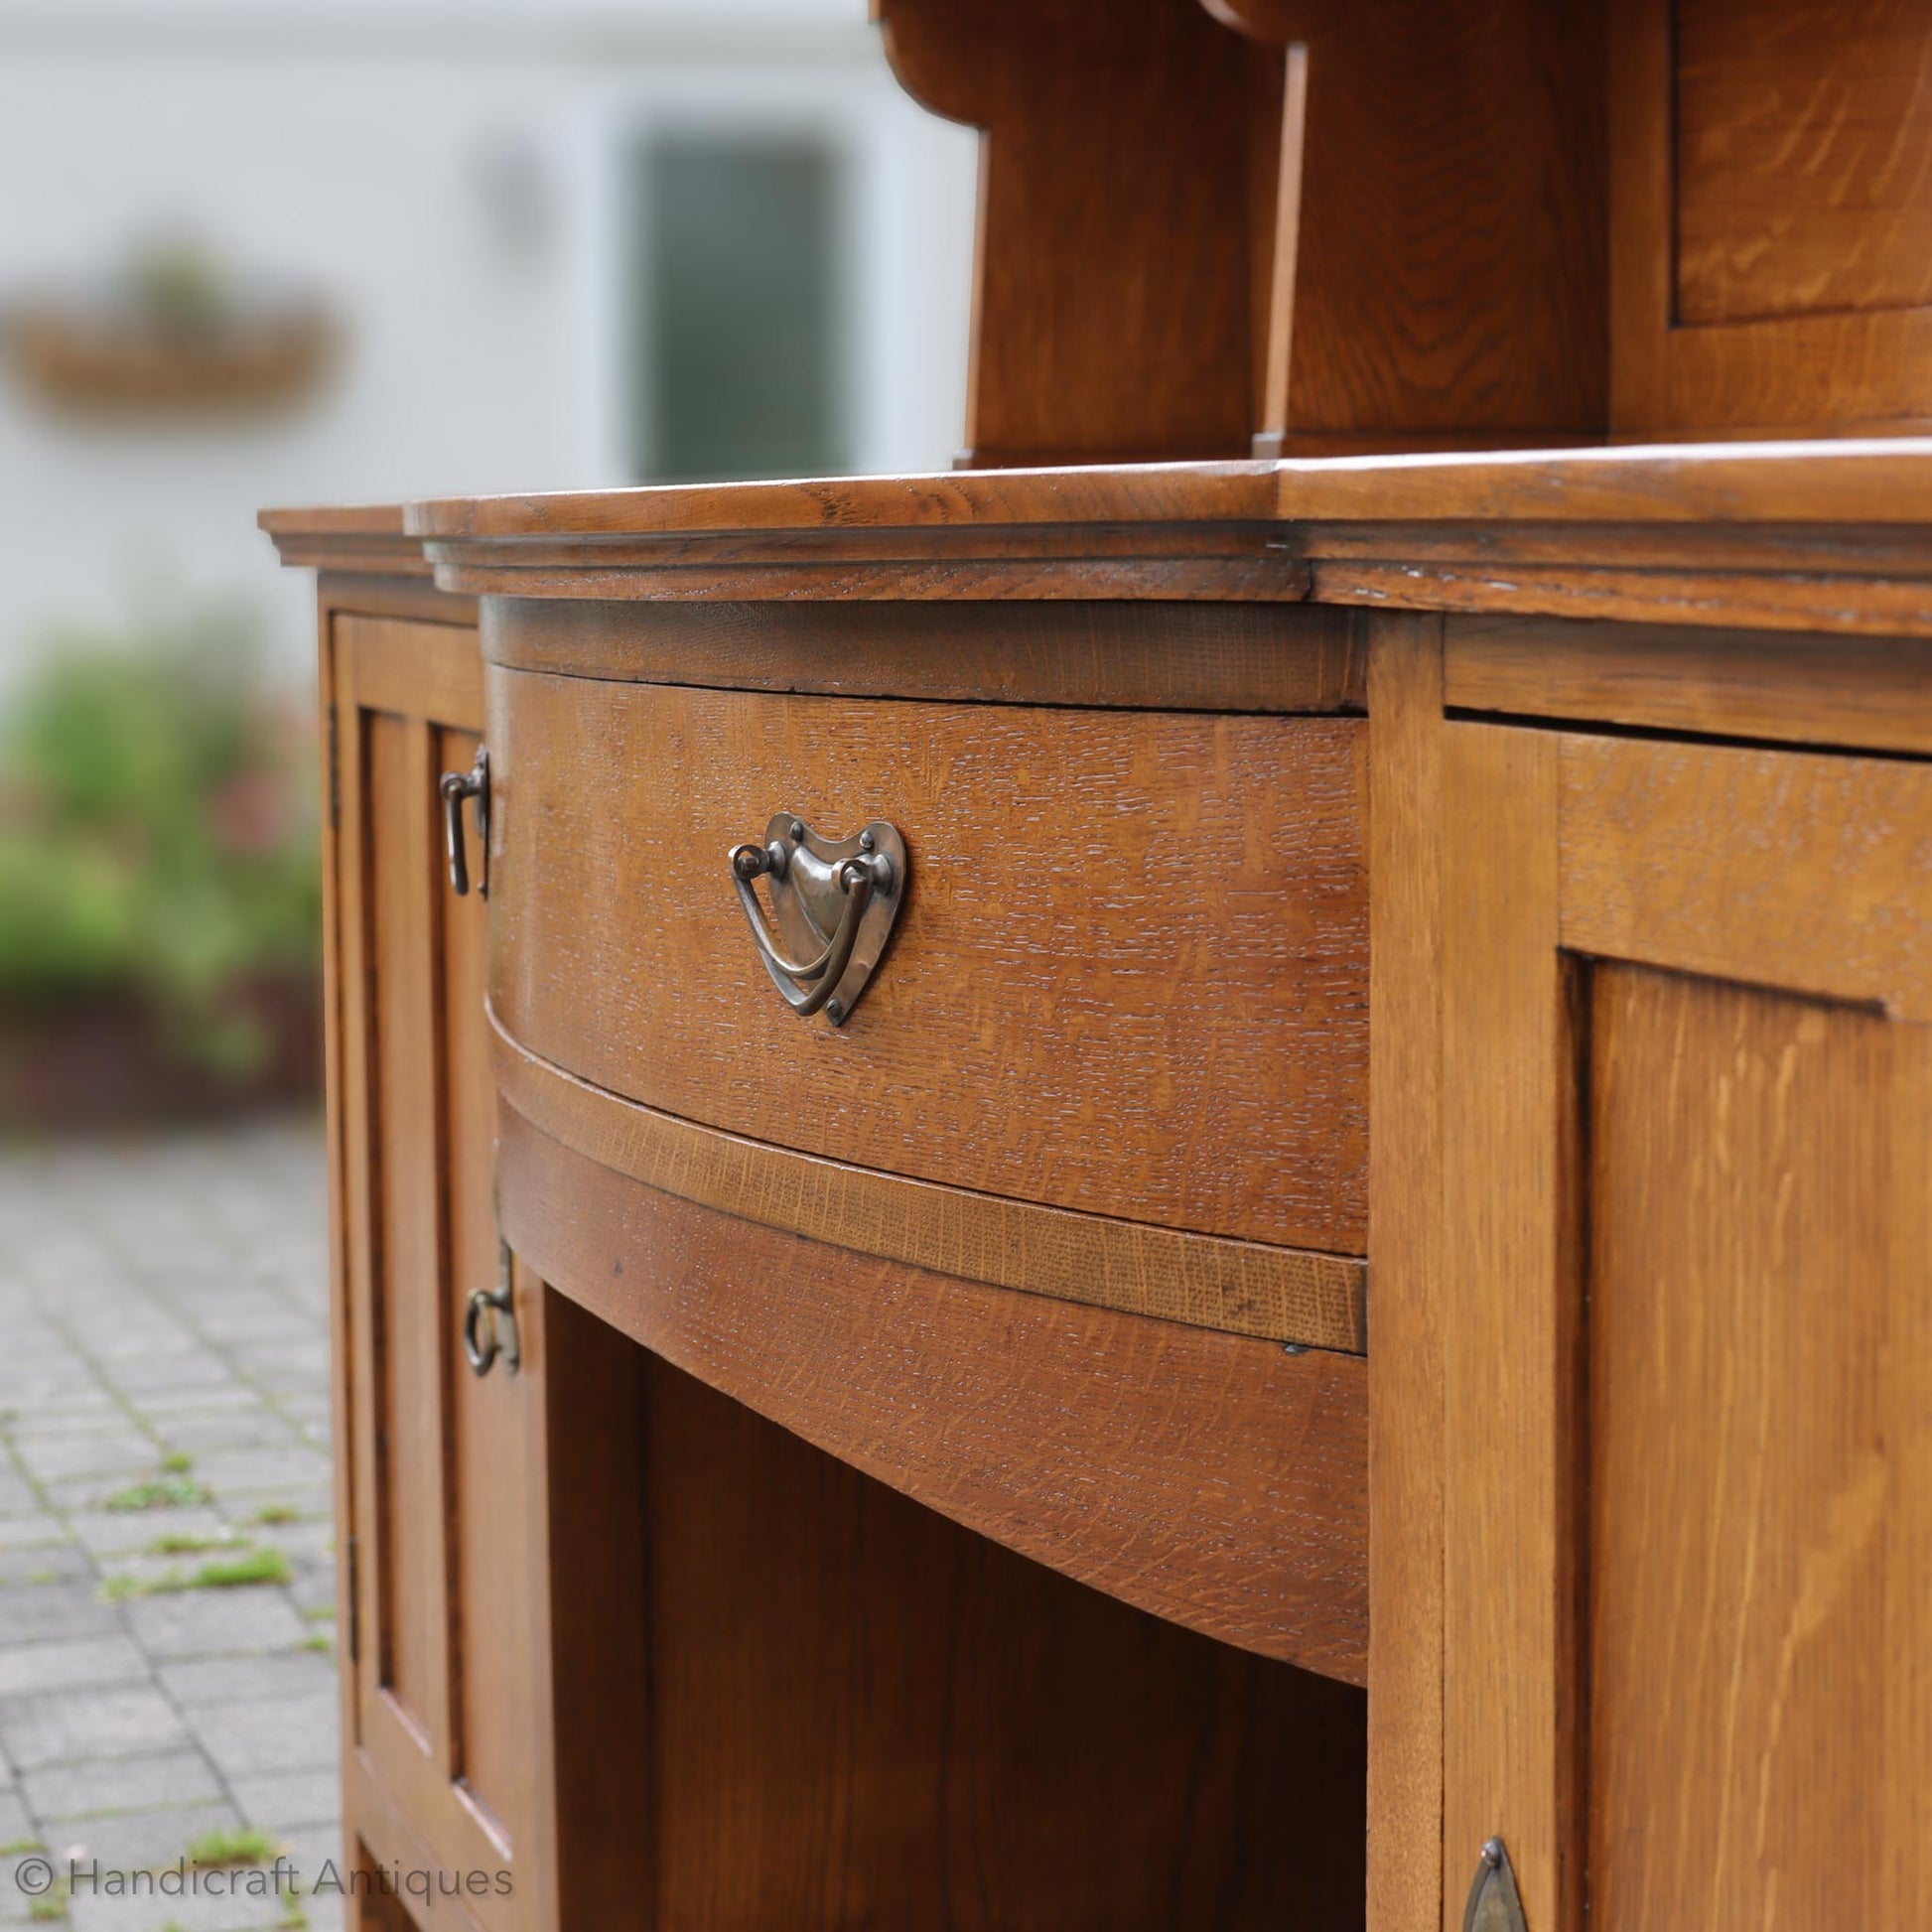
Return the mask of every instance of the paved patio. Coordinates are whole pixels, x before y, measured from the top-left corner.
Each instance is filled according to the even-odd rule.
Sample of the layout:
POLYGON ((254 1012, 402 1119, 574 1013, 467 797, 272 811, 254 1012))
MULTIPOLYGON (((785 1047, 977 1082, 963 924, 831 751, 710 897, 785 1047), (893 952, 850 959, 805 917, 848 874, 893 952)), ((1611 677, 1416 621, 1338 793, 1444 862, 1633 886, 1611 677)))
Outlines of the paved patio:
MULTIPOLYGON (((318 1128, 276 1123, 161 1141, 0 1151, 0 1926, 61 1922, 59 1889, 36 1905, 15 1876, 37 1846, 63 1873, 69 1858, 97 1862, 102 1872, 167 1866, 204 1833, 254 1828, 283 1846, 307 1883, 339 1853, 323 1172, 318 1128), (282 1557, 289 1581, 222 1586, 207 1571, 273 1568, 282 1557)), ((111 1897, 79 1886, 66 1904, 76 1932, 241 1932, 241 1928, 341 1924, 338 1898, 111 1897)))

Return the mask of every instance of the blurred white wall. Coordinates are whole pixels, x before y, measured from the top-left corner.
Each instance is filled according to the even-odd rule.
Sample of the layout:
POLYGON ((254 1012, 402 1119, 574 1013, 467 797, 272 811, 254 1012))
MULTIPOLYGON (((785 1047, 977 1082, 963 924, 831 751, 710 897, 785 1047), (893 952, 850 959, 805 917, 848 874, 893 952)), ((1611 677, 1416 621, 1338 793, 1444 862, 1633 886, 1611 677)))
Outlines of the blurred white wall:
POLYGON ((835 128, 862 172, 853 355, 860 469, 943 469, 961 434, 976 144, 970 132, 930 119, 897 92, 859 0, 646 0, 621 5, 238 0, 204 6, 149 0, 0 1, 0 301, 26 287, 99 281, 142 233, 169 227, 205 236, 238 266, 319 290, 346 324, 346 355, 329 391, 284 418, 178 426, 78 423, 46 415, 0 370, 0 690, 51 621, 124 618, 134 586, 160 572, 196 591, 245 589, 259 601, 287 662, 305 664, 311 645, 306 579, 280 572, 252 521, 258 506, 619 483, 615 158, 639 123, 715 115, 740 124, 766 115, 835 128))

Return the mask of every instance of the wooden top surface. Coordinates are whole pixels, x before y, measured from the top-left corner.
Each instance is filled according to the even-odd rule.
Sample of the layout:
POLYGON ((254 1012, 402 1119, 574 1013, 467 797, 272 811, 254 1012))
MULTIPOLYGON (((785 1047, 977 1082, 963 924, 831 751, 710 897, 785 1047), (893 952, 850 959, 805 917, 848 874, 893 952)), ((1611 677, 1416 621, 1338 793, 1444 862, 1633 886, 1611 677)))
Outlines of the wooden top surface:
POLYGON ((284 564, 364 575, 427 577, 433 572, 417 538, 406 532, 404 506, 395 503, 268 509, 258 513, 257 525, 271 537, 284 564))
POLYGON ((261 520, 287 562, 346 573, 433 575, 442 591, 481 596, 616 600, 1202 599, 1545 615, 1932 636, 1932 437, 1681 445, 959 473, 436 499, 379 509, 265 512, 261 520))
POLYGON ((435 499, 407 506, 405 527, 424 538, 646 535, 660 533, 870 530, 957 525, 1155 522, 1519 521, 1911 523, 1932 520, 1932 438, 1653 446, 1054 470, 977 471, 924 476, 640 487, 600 491, 435 499))

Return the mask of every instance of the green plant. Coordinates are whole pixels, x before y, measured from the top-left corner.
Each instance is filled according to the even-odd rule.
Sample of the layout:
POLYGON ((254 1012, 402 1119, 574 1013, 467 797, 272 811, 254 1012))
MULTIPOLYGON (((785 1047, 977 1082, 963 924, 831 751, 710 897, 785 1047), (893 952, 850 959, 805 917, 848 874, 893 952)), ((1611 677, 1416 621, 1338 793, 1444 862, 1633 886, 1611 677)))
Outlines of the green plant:
POLYGON ((295 1579, 286 1557, 278 1548, 246 1549, 230 1560, 206 1564, 191 1573, 174 1568, 147 1579, 123 1573, 105 1580, 97 1593, 102 1602, 115 1602, 153 1595, 178 1593, 191 1590, 291 1584, 295 1579))
POLYGON ((274 1859, 278 1849, 276 1842, 258 1830, 242 1828, 231 1830, 215 1830, 199 1836, 190 1842, 185 1851, 186 1862, 192 1865, 207 1868, 265 1864, 274 1859))
POLYGON ((171 1507, 190 1507, 209 1501, 209 1492, 201 1483, 179 1474, 144 1480, 130 1485, 106 1498, 101 1506, 110 1511, 129 1512, 171 1507))
POLYGON ((146 1548, 146 1554, 161 1556, 192 1555, 231 1547, 233 1539, 225 1535, 203 1535, 188 1533, 168 1533, 154 1539, 146 1548))
POLYGON ((193 1458, 186 1451, 172 1450, 162 1456, 160 1466, 165 1473, 176 1474, 186 1474, 192 1470, 193 1458))
POLYGON ((294 1507, 284 1504, 270 1504, 257 1509, 249 1519, 252 1524, 260 1526, 278 1526, 292 1524, 299 1520, 299 1513, 294 1507))
POLYGON ((69 1916, 69 1887, 65 1881, 59 1881, 48 1892, 29 1898, 28 1917, 31 1922, 40 1923, 65 1922, 69 1916))
POLYGON ((223 1588, 265 1584, 287 1585, 295 1581, 288 1560, 281 1550, 273 1548, 263 1548, 246 1552, 232 1560, 205 1565, 187 1582, 186 1588, 223 1588))
POLYGON ((312 762, 295 709, 274 690, 252 625, 232 611, 207 606, 168 613, 125 635, 75 630, 57 636, 14 700, 0 740, 0 997, 28 1004, 118 992, 145 1000, 180 1054, 237 1075, 253 1069, 270 1043, 264 1026, 236 998, 248 986, 312 973, 318 948, 319 897, 312 762))

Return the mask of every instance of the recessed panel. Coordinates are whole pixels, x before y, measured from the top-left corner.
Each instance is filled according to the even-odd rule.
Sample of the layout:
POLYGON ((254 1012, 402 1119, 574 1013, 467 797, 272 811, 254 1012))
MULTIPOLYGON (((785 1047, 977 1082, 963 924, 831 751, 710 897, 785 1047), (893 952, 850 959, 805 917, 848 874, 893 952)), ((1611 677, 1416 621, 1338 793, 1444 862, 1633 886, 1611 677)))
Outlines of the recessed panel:
POLYGON ((1677 1926, 1713 1932, 1884 1924, 1885 1782, 1904 1740, 1886 1673, 1910 1549, 1897 1530, 1901 1481, 1911 1475, 1887 1416, 1884 1364, 1891 1327, 1891 1052, 1902 1030, 1872 1013, 1640 968, 1598 969, 1591 1002, 1588 1374, 1589 1536, 1589 1875, 1591 1932, 1677 1926))
MULTIPOLYGON (((529 1570, 530 1410, 540 1400, 530 1375, 511 1376, 501 1364, 479 1379, 451 1351, 455 1446, 455 1700, 461 1726, 453 1768, 500 1841, 510 1847, 525 1814, 533 1716, 528 1678, 536 1608, 529 1570)), ((443 1033, 443 1131, 448 1141, 449 1314, 455 1322, 472 1291, 498 1287, 499 1259, 492 1186, 495 1105, 484 1030, 480 1021, 484 996, 485 900, 439 892, 442 916, 440 1025, 443 1033)), ((438 732, 438 770, 470 770, 478 741, 468 732, 438 732)))
POLYGON ((443 1707, 442 1525, 444 1332, 438 1295, 437 1183, 434 1147, 426 1132, 433 1115, 433 1067, 428 1034, 433 953, 424 879, 432 860, 400 832, 411 824, 410 792, 421 776, 409 740, 424 728, 414 721, 376 713, 367 718, 367 815, 387 833, 372 840, 369 855, 374 1077, 380 1121, 377 1156, 379 1177, 371 1344, 376 1368, 380 1681, 429 1748, 443 1707))
POLYGON ((1932 302, 1932 9, 1905 0, 1678 0, 1676 15, 1676 320, 1687 325, 1913 308, 1932 302))

